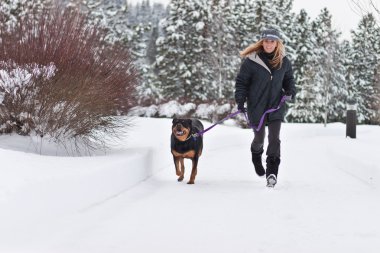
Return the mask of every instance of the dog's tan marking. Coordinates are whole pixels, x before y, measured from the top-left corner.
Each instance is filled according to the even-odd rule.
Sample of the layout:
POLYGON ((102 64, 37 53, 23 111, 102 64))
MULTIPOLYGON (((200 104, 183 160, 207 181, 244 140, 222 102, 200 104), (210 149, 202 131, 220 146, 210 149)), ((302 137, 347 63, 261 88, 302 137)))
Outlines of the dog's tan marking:
POLYGON ((179 153, 173 150, 172 149, 172 154, 176 157, 187 158, 192 159, 190 158, 194 158, 195 154, 195 151, 193 150, 189 151, 185 153, 179 153))
POLYGON ((195 178, 197 174, 197 164, 194 163, 194 161, 193 161, 193 165, 191 174, 190 179, 188 182, 188 184, 194 184, 195 178))
POLYGON ((178 180, 180 183, 184 178, 185 171, 184 162, 184 158, 179 158, 181 166, 181 170, 180 177, 179 176, 178 180))
POLYGON ((175 163, 176 175, 179 176, 181 175, 180 159, 176 158, 175 161, 175 163))

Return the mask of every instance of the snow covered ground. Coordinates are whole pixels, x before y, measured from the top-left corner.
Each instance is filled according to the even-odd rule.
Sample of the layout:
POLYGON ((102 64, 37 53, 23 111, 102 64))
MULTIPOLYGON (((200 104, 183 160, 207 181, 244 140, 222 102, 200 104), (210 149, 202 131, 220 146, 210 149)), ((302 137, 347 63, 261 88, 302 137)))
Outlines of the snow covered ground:
MULTIPOLYGON (((380 251, 380 185, 379 126, 357 126, 357 139, 345 138, 345 124, 329 124, 326 128, 319 124, 282 124, 282 162, 280 166, 279 181, 274 189, 268 189, 264 178, 257 177, 251 164, 249 148, 253 132, 231 126, 217 126, 204 135, 204 151, 200 161, 195 185, 188 185, 190 161, 186 163, 188 169, 183 183, 176 182, 169 143, 171 120, 137 118, 128 138, 114 146, 107 154, 99 154, 89 157, 75 157, 53 156, 54 150, 44 146, 43 155, 33 153, 41 148, 32 139, 13 136, 0 136, 0 253, 7 253, 80 253, 120 253, 179 252, 183 253, 206 252, 230 253, 253 252, 315 252, 374 253, 380 251)), ((211 123, 204 122, 206 128, 211 123)))

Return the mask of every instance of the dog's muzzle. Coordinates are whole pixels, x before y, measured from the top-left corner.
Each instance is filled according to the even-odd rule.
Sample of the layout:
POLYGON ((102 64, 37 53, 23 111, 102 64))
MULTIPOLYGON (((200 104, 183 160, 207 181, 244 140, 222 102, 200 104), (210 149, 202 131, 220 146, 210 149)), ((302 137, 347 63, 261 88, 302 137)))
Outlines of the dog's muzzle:
POLYGON ((178 136, 182 136, 186 133, 183 131, 182 125, 177 125, 175 129, 175 134, 178 136))
POLYGON ((183 136, 184 134, 184 132, 182 131, 176 131, 176 135, 179 136, 183 136))

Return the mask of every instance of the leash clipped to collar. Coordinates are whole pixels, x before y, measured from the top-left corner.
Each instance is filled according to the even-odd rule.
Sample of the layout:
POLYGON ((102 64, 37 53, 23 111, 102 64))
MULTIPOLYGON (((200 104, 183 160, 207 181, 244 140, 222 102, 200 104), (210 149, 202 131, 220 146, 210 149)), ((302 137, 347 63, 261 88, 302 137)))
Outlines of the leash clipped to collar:
POLYGON ((231 118, 234 117, 240 113, 244 113, 244 115, 250 127, 256 131, 259 131, 263 125, 266 114, 271 113, 280 109, 285 102, 286 100, 286 96, 283 96, 280 102, 276 108, 271 108, 264 112, 260 119, 259 125, 256 128, 252 123, 251 125, 246 112, 243 112, 239 110, 231 114, 219 121, 209 127, 204 130, 197 133, 191 134, 186 140, 186 141, 190 139, 190 138, 194 138, 195 139, 201 136, 204 136, 202 135, 216 126, 216 125, 220 124, 226 120, 231 118))
POLYGON ((194 140, 200 136, 199 133, 195 133, 190 135, 189 136, 189 137, 184 140, 186 141, 190 139, 193 138, 194 140))

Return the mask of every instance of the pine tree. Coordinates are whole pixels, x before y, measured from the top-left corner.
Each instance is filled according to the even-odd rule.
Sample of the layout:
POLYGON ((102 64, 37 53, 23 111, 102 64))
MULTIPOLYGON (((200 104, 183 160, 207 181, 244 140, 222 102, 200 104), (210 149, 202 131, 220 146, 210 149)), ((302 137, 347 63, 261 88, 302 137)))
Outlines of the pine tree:
POLYGON ((212 86, 218 87, 216 97, 219 99, 227 99, 232 100, 233 96, 236 74, 240 64, 240 58, 238 54, 238 44, 235 36, 235 24, 236 19, 233 19, 233 6, 230 1, 222 0, 213 0, 211 5, 212 21, 210 24, 210 28, 212 43, 212 52, 210 68, 212 68, 214 76, 212 80, 212 86))
POLYGON ((151 23, 151 31, 149 35, 149 40, 147 49, 147 53, 148 61, 150 65, 154 63, 157 54, 156 41, 161 33, 162 33, 160 23, 161 20, 167 16, 167 10, 166 10, 164 5, 156 3, 152 6, 151 13, 150 12, 148 17, 145 17, 145 20, 149 20, 149 23, 151 23))
POLYGON ((161 83, 165 98, 172 99, 198 100, 203 101, 216 98, 217 89, 211 81, 214 76, 210 67, 212 52, 212 41, 210 32, 211 12, 206 0, 184 1, 186 0, 177 0, 171 2, 169 15, 164 24, 163 28, 166 36, 160 37, 157 41, 157 49, 158 55, 156 63, 160 82, 161 83))
POLYGON ((317 89, 316 99, 318 108, 316 112, 317 114, 318 122, 324 122, 325 124, 330 121, 330 115, 337 109, 333 98, 340 92, 342 92, 342 82, 344 82, 344 78, 342 78, 341 74, 344 70, 341 62, 334 61, 334 59, 338 59, 339 55, 337 56, 339 33, 335 31, 332 27, 331 21, 332 17, 327 8, 324 8, 313 23, 312 26, 312 30, 316 38, 315 54, 317 57, 313 59, 313 65, 316 69, 315 82, 317 89))
POLYGON ((294 27, 296 26, 295 19, 295 14, 292 10, 293 6, 293 0, 276 0, 275 5, 278 13, 275 17, 275 23, 279 28, 280 33, 281 31, 281 36, 286 45, 286 52, 287 56, 291 59, 295 59, 295 50, 297 42, 294 38, 294 27))
POLYGON ((346 64, 347 60, 347 56, 345 54, 346 47, 343 43, 339 43, 335 39, 333 47, 335 50, 332 55, 333 71, 331 77, 331 95, 328 105, 329 103, 328 119, 327 117, 328 122, 344 122, 347 107, 348 97, 348 88, 350 84, 347 79, 349 79, 349 72, 346 64))
POLYGON ((341 53, 345 70, 345 81, 347 89, 347 102, 350 103, 350 102, 355 100, 355 94, 354 85, 355 79, 354 75, 355 71, 353 61, 354 50, 350 42, 346 40, 342 42, 341 49, 341 53))
POLYGON ((156 41, 159 36, 161 27, 160 26, 160 21, 166 14, 166 10, 162 4, 154 4, 152 8, 149 0, 147 0, 138 5, 129 7, 130 12, 128 14, 128 22, 132 32, 128 38, 127 44, 135 60, 136 66, 140 74, 140 84, 137 90, 140 104, 145 104, 158 103, 162 98, 161 91, 154 69, 153 65, 155 61, 157 53, 156 41))
POLYGON ((128 12, 127 3, 114 0, 70 0, 68 4, 77 8, 81 9, 84 13, 88 14, 90 24, 97 24, 101 27, 107 29, 108 32, 107 37, 107 41, 110 43, 121 42, 125 42, 128 38, 131 33, 131 30, 128 24, 127 15, 128 12))
POLYGON ((230 0, 231 11, 231 15, 228 21, 233 30, 234 41, 235 41, 239 51, 243 50, 245 48, 256 41, 256 37, 259 32, 256 26, 255 12, 256 6, 256 1, 244 0, 245 1, 239 0, 230 0))
POLYGON ((272 2, 274 1, 264 0, 260 0, 256 2, 255 15, 255 26, 256 40, 260 39, 261 32, 265 29, 270 28, 274 28, 280 30, 281 30, 278 23, 277 25, 277 22, 276 17, 279 18, 279 14, 276 5, 272 2))
POLYGON ((309 122, 313 123, 318 121, 318 115, 315 113, 318 108, 318 102, 316 94, 318 94, 318 88, 314 83, 314 79, 316 75, 316 70, 313 65, 312 62, 316 57, 314 49, 316 45, 314 34, 311 29, 311 23, 310 18, 305 10, 301 10, 299 14, 296 16, 296 20, 292 36, 296 42, 295 53, 296 57, 293 64, 293 68, 297 92, 296 101, 293 107, 289 110, 287 118, 288 121, 302 123, 309 122))
POLYGON ((379 96, 375 87, 375 71, 378 66, 378 63, 380 59, 380 47, 379 43, 380 39, 380 30, 376 25, 376 21, 372 14, 365 15, 359 23, 357 30, 353 31, 352 35, 353 47, 354 52, 352 56, 352 61, 354 68, 354 76, 355 78, 353 90, 353 95, 356 100, 358 108, 357 109, 359 123, 371 124, 376 117, 377 110, 376 106, 378 96, 379 96))
POLYGON ((169 99, 176 97, 180 97, 184 96, 184 87, 180 85, 180 80, 179 76, 184 76, 186 71, 182 68, 178 68, 178 66, 183 65, 184 61, 180 54, 184 48, 186 35, 184 20, 182 18, 182 12, 185 12, 182 0, 173 0, 169 5, 169 11, 168 16, 162 23, 162 27, 164 34, 157 39, 157 56, 155 64, 159 86, 162 87, 163 92, 163 96, 169 99))

